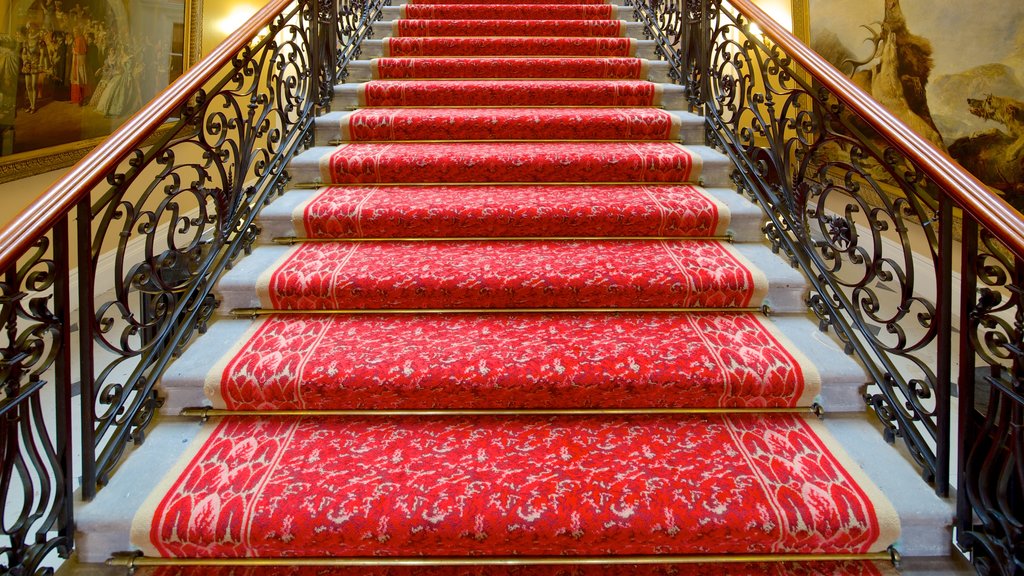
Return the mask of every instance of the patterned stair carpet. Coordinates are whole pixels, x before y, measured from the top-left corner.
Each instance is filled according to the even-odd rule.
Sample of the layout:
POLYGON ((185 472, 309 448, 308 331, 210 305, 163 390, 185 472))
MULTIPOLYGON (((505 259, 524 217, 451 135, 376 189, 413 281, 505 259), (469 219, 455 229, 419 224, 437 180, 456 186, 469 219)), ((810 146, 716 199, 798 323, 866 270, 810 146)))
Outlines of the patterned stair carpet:
POLYGON ((619 576, 625 574, 636 576, 896 576, 898 572, 889 565, 877 562, 819 562, 806 562, 711 564, 639 565, 534 566, 416 567, 305 567, 285 566, 263 567, 170 567, 166 566, 139 568, 133 573, 139 576, 619 576))
MULTIPOLYGON (((658 109, 663 87, 645 80, 648 66, 610 4, 565 1, 506 4, 418 3, 402 7, 381 59, 368 62, 373 79, 357 88, 361 111, 327 116, 319 128, 341 136, 335 148, 314 148, 296 158, 288 170, 302 183, 323 186, 283 215, 281 246, 258 246, 251 261, 227 273, 219 288, 227 305, 262 309, 237 341, 205 372, 204 392, 213 408, 263 413, 214 417, 135 517, 131 541, 148 556, 194 558, 347 558, 555 557, 714 556, 739 561, 751 554, 869 555, 885 551, 900 535, 894 508, 808 411, 824 386, 819 368, 761 311, 777 288, 783 263, 761 246, 732 245, 725 237, 734 225, 728 204, 701 186, 729 182, 723 158, 709 149, 680 145, 681 115, 658 109), (316 414, 316 410, 432 410, 454 414, 316 414)), ((542 566, 202 568, 204 574, 535 576, 740 574, 881 575, 890 570, 865 559, 837 562, 542 566)), ((188 576, 196 569, 165 566, 152 574, 188 576)))

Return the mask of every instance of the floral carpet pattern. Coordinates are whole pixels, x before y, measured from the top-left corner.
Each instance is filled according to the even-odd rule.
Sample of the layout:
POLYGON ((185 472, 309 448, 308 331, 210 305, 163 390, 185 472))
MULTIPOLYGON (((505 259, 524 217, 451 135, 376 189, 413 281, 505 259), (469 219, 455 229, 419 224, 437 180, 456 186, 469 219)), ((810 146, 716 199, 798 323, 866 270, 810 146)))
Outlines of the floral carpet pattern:
POLYGON ((247 285, 268 314, 255 320, 233 320, 241 337, 201 371, 206 399, 216 409, 255 412, 213 418, 135 516, 131 542, 147 555, 188 558, 277 558, 285 565, 146 569, 153 576, 263 576, 602 576, 627 573, 642 576, 891 576, 891 568, 867 560, 688 564, 677 557, 765 554, 869 554, 883 551, 899 538, 900 524, 893 507, 809 410, 822 394, 824 373, 767 314, 755 311, 768 304, 768 275, 729 242, 732 204, 700 184, 713 152, 679 144, 682 114, 661 108, 669 91, 646 78, 648 68, 616 7, 594 0, 533 0, 501 4, 441 0, 405 4, 380 57, 371 63, 374 79, 347 92, 358 95, 359 110, 329 117, 342 142, 328 152, 314 148, 302 174, 320 175, 279 217, 294 233, 247 285), (396 559, 618 557, 670 555, 668 565, 430 566, 333 567, 286 565, 295 558, 396 559))

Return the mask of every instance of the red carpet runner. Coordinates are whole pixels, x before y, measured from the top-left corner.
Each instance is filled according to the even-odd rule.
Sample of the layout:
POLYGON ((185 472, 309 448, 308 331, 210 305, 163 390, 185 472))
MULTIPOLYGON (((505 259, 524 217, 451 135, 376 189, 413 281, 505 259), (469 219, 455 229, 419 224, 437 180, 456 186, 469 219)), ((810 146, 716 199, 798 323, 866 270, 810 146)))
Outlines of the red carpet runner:
POLYGON ((228 419, 213 429, 184 473, 170 484, 168 495, 140 514, 153 516, 146 554, 193 557, 307 556, 320 549, 336 556, 527 555, 680 554, 863 552, 884 550, 892 541, 892 509, 880 507, 869 486, 824 445, 814 430, 822 425, 803 416, 441 418, 347 419, 316 418, 228 419), (741 539, 730 536, 739 525, 747 531, 741 539))
MULTIPOLYGON (((646 80, 649 67, 612 6, 598 2, 537 0, 503 5, 421 2, 403 7, 380 59, 370 62, 373 80, 358 87, 359 111, 341 116, 342 145, 301 165, 328 186, 294 206, 291 219, 298 245, 277 250, 252 288, 265 309, 303 311, 256 320, 206 376, 205 391, 213 406, 230 410, 415 409, 448 410, 629 408, 641 414, 225 417, 211 422, 135 518, 132 541, 149 556, 208 558, 861 554, 885 550, 900 534, 894 510, 814 418, 791 414, 643 414, 653 408, 807 408, 821 392, 820 372, 765 316, 740 310, 763 305, 769 278, 722 237, 732 226, 728 206, 695 183, 709 173, 700 151, 679 145, 680 118, 661 109, 663 88, 646 80)), ((871 561, 647 566, 600 566, 203 569, 201 573, 246 576, 262 574, 400 576, 798 575, 881 575, 890 570, 871 561)), ((193 569, 168 567, 151 572, 163 576, 191 576, 193 569)))
POLYGON ((698 564, 684 564, 657 566, 648 565, 530 566, 425 567, 360 567, 356 568, 275 566, 271 567, 172 567, 140 568, 135 571, 135 576, 620 576, 624 574, 632 576, 897 576, 897 572, 890 566, 879 562, 841 562, 698 564))

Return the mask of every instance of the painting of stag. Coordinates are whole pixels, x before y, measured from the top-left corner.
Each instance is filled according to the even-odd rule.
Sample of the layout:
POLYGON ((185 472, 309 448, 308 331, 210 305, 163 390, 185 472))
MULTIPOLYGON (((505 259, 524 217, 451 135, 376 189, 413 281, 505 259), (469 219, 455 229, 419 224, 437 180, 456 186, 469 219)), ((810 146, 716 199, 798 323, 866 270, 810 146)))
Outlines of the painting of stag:
POLYGON ((999 191, 1014 205, 1024 211, 1024 3, 1008 3, 1001 0, 948 0, 939 4, 931 0, 810 0, 811 46, 929 142, 948 153, 992 189, 999 191))

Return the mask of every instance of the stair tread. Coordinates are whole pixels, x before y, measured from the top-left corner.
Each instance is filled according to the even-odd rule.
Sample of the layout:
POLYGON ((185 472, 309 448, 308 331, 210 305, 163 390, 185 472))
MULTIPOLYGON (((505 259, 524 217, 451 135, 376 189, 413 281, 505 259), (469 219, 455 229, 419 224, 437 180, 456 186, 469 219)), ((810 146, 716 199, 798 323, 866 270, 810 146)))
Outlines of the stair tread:
POLYGON ((690 416, 342 419, 224 418, 192 444, 198 453, 176 483, 155 491, 136 517, 133 542, 147 553, 167 557, 307 556, 313 549, 324 556, 509 555, 690 554, 861 552, 884 550, 899 532, 895 511, 882 495, 876 493, 819 422, 792 415, 765 416, 690 416))
POLYGON ((684 123, 691 132, 703 129, 703 119, 692 114, 649 108, 591 108, 587 109, 555 108, 367 108, 352 112, 333 112, 317 118, 317 131, 326 131, 340 140, 353 142, 366 141, 448 140, 457 141, 488 140, 679 140, 684 123))
MULTIPOLYGON (((539 186, 354 186, 323 188, 313 194, 302 195, 302 202, 279 200, 265 209, 260 218, 261 225, 273 236, 291 236, 307 238, 355 238, 531 237, 626 236, 709 236, 725 234, 731 225, 733 211, 743 212, 743 206, 729 208, 720 195, 691 185, 539 186)), ((758 222, 760 211, 747 202, 747 216, 758 222)))
POLYGON ((633 8, 606 4, 540 4, 506 5, 482 3, 471 4, 409 4, 383 8, 384 18, 463 20, 471 19, 492 20, 508 17, 518 20, 609 20, 632 14, 633 8))
MULTIPOLYGON (((382 316, 278 315, 255 322, 200 380, 212 407, 233 410, 424 409, 557 409, 578 408, 809 407, 821 393, 821 378, 811 362, 772 324, 755 314, 625 314, 507 315, 423 315, 392 318, 382 316)), ((191 384, 171 379, 164 386, 181 387, 191 384)))
POLYGON ((707 189, 689 185, 649 185, 539 186, 348 186, 293 191, 264 208, 258 219, 265 241, 281 237, 317 238, 456 237, 698 236, 731 234, 735 242, 761 241, 760 223, 764 215, 757 206, 728 189, 707 189))
POLYGON ((301 183, 349 184, 554 183, 698 183, 711 187, 729 186, 733 166, 724 155, 705 146, 686 146, 670 142, 512 142, 440 142, 346 143, 336 147, 314 147, 294 157, 288 168, 295 181, 301 183))
POLYGON ((224 307, 300 310, 362 309, 651 308, 728 308, 759 307, 766 303, 785 312, 803 306, 804 276, 785 265, 762 270, 758 263, 778 261, 768 248, 760 245, 731 245, 714 241, 552 241, 525 241, 301 243, 293 247, 261 246, 220 280, 216 291, 224 307))
POLYGON ((890 563, 851 560, 845 561, 766 562, 758 563, 751 562, 708 564, 673 564, 651 565, 620 563, 605 565, 573 564, 562 563, 556 566, 413 566, 369 567, 303 567, 283 565, 273 566, 217 567, 213 566, 185 567, 136 568, 133 576, 620 576, 625 573, 634 576, 785 576, 797 574, 801 576, 898 576, 890 563))
MULTIPOLYGON (((382 329, 378 337, 421 371, 406 378, 409 386, 445 386, 464 397, 459 403, 450 403, 450 407, 468 409, 467 401, 478 407, 486 405, 489 399, 467 396, 468 392, 460 387, 462 378, 479 383, 491 378, 505 386, 522 388, 530 382, 547 382, 548 392, 531 395, 530 402, 546 401, 549 407, 574 389, 550 387, 559 382, 589 382, 595 395, 588 403, 624 406, 630 399, 615 395, 615 389, 601 384, 595 377, 607 370, 600 366, 594 373, 582 372, 597 359, 624 358, 623 362, 607 362, 615 370, 631 364, 630 355, 613 345, 587 356, 598 345, 583 336, 568 346, 559 358, 538 342, 564 340, 580 334, 589 324, 600 323, 606 331, 631 329, 626 341, 647 341, 650 347, 640 349, 632 359, 657 357, 657 351, 677 351, 689 346, 696 351, 691 357, 728 358, 694 334, 682 334, 678 343, 655 329, 687 323, 686 315, 619 314, 604 315, 582 314, 539 315, 425 315, 390 319, 398 326, 418 325, 419 332, 382 329), (481 376, 478 366, 481 360, 490 361, 514 356, 520 380, 512 380, 497 369, 481 376), (487 325, 490 345, 466 346, 455 326, 475 325, 487 325), (426 360, 444 358, 446 363, 469 367, 468 371, 443 381, 436 365, 426 360), (549 354, 548 362, 522 363, 523 355, 530 351, 549 354), (552 368, 555 361, 575 369, 560 373, 552 368), (532 334, 530 343, 518 342, 519 334, 532 334)), ((751 375, 748 368, 769 357, 771 339, 785 346, 778 358, 792 359, 803 369, 807 358, 814 359, 814 366, 803 372, 804 391, 794 404, 805 405, 807 399, 822 405, 827 412, 862 411, 864 372, 808 319, 735 315, 703 315, 692 323, 742 323, 750 328, 744 332, 719 333, 727 341, 744 342, 742 355, 729 357, 739 367, 733 375, 722 364, 700 368, 705 377, 719 369, 721 378, 707 388, 708 399, 739 382, 739 374, 751 375), (772 335, 753 346, 749 333, 772 335), (819 381, 820 395, 813 399, 809 391, 819 381)), ((287 358, 305 358, 298 348, 285 349, 284 340, 253 341, 251 335, 268 320, 219 320, 210 329, 209 342, 232 342, 228 345, 193 346, 164 374, 161 384, 166 400, 163 411, 172 416, 185 407, 207 406, 252 408, 254 396, 239 393, 247 384, 236 371, 226 380, 224 370, 243 350, 262 346, 260 372, 287 358)), ((281 383, 280 387, 264 391, 285 407, 308 406, 312 397, 324 399, 314 386, 305 390, 303 382, 315 373, 322 388, 328 376, 344 383, 328 384, 351 392, 345 408, 352 408, 352 395, 367 394, 367 381, 350 382, 344 372, 316 372, 306 364, 267 380, 281 383)), ((362 373, 382 360, 370 349, 361 349, 344 340, 330 349, 324 341, 317 341, 308 358, 315 363, 333 362, 350 366, 362 373)), ((383 320, 379 316, 326 317, 289 315, 266 317, 290 326, 280 330, 284 334, 301 333, 304 323, 321 321, 349 327, 371 326, 383 320)), ((438 402, 434 399, 413 399, 406 395, 397 398, 406 362, 394 358, 384 361, 395 369, 387 371, 389 399, 399 398, 406 408, 438 402)), ((699 375, 686 372, 664 389, 675 396, 658 400, 661 404, 691 402, 698 390, 686 388, 699 375)), ((674 353, 660 356, 657 368, 643 367, 655 379, 685 368, 687 360, 674 353)), ((652 390, 649 378, 628 372, 617 382, 634 381, 633 390, 652 390)), ((497 389, 507 400, 525 408, 524 401, 497 389)), ((749 392, 761 386, 757 380, 741 387, 749 392)), ((341 408, 339 401, 317 406, 341 408)), ((383 400, 364 397, 367 406, 383 400)))
POLYGON ((519 55, 538 56, 542 55, 559 56, 635 56, 639 47, 651 45, 653 41, 639 41, 631 38, 619 37, 525 37, 471 38, 439 37, 390 37, 380 41, 383 56, 398 57, 433 56, 510 56, 519 55))
POLYGON ((482 57, 416 58, 386 57, 370 60, 354 61, 349 65, 350 73, 365 67, 373 79, 386 79, 499 78, 620 79, 647 79, 652 69, 667 69, 667 63, 652 63, 644 59, 632 57, 523 57, 515 58, 495 56, 482 57))
POLYGON ((670 99, 674 102, 681 100, 685 92, 681 86, 659 84, 642 80, 549 80, 379 80, 356 84, 345 84, 335 87, 335 103, 340 107, 459 106, 487 107, 536 106, 541 103, 546 106, 610 106, 619 107, 664 105, 670 99))
POLYGON ((575 20, 567 19, 506 20, 498 19, 458 20, 399 19, 389 22, 381 22, 380 25, 391 30, 393 36, 406 37, 498 37, 503 36, 526 37, 621 37, 627 35, 628 25, 627 21, 614 19, 597 20, 579 19, 575 20))

